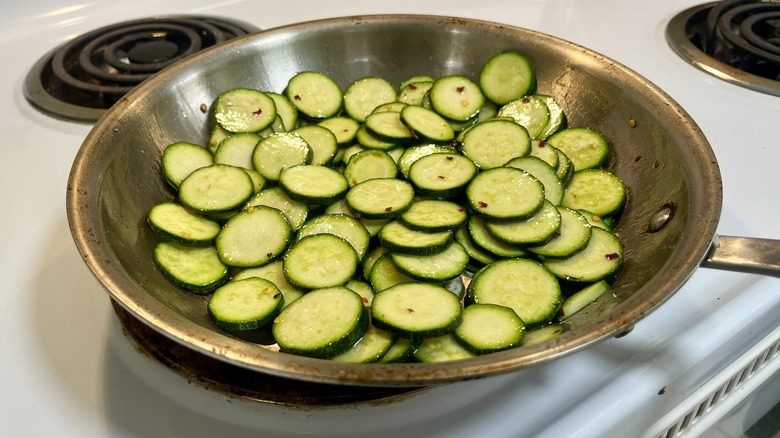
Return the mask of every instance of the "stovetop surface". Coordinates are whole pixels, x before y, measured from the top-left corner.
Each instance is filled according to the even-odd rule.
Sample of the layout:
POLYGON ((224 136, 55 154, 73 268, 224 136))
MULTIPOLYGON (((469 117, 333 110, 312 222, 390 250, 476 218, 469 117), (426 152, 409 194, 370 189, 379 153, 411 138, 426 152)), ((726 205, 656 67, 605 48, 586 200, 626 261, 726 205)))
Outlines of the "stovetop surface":
POLYGON ((105 294, 82 261, 71 240, 64 208, 65 190, 70 164, 91 125, 57 120, 35 110, 25 100, 21 89, 28 69, 49 50, 80 34, 117 21, 162 14, 198 13, 240 18, 263 29, 317 18, 376 13, 419 13, 463 16, 526 27, 578 43, 627 65, 665 90, 688 111, 711 142, 724 178, 724 207, 719 230, 721 234, 780 239, 778 194, 780 152, 776 132, 780 99, 727 84, 682 62, 665 43, 664 26, 675 13, 698 2, 665 0, 654 2, 603 0, 582 3, 568 0, 429 1, 361 2, 352 0, 324 3, 315 1, 270 2, 185 0, 83 3, 53 0, 0 6, 0 51, 7 60, 0 74, 6 85, 0 89, 4 109, 0 129, 6 136, 0 148, 0 190, 2 194, 0 278, 5 280, 0 308, 0 326, 6 358, 0 364, 0 436, 279 436, 422 436, 637 436, 780 323, 780 284, 777 279, 700 268, 680 291, 623 338, 609 340, 546 365, 498 377, 445 385, 391 401, 340 408, 295 409, 247 402, 206 391, 137 352, 124 337, 105 294))

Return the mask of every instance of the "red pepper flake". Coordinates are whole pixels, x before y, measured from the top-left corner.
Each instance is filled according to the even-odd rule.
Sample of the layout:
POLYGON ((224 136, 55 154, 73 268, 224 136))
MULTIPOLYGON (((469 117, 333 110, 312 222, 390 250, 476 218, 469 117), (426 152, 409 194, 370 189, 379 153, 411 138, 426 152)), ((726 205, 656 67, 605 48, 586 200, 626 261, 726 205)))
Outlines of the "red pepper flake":
POLYGON ((445 177, 441 175, 436 176, 440 179, 445 179, 445 177))
POLYGON ((527 97, 523 97, 522 99, 522 103, 529 103, 530 101, 531 100, 527 97))
POLYGON ((260 115, 262 113, 262 109, 258 108, 257 110, 252 112, 253 115, 260 115))
POLYGON ((392 211, 393 207, 391 206, 384 209, 386 210, 384 211, 388 212, 392 211))
POLYGON ((368 298, 364 297, 361 297, 361 299, 364 304, 368 304, 369 300, 368 302, 368 298))
POLYGON ((658 168, 660 165, 659 161, 656 160, 654 163, 654 168, 658 168))
POLYGON ((300 95, 295 94, 297 95, 294 96, 294 100, 298 101, 302 100, 301 99, 300 95))
POLYGON ((637 156, 636 156, 634 160, 636 162, 640 161, 642 157, 641 155, 637 156))
POLYGON ((616 253, 609 253, 611 254, 606 254, 605 257, 609 260, 614 260, 618 258, 620 256, 616 253))
POLYGON ((465 87, 464 86, 460 86, 456 88, 457 92, 462 93, 465 89, 465 87))
POLYGON ((277 293, 273 295, 273 297, 274 299, 279 298, 281 294, 277 293))
POLYGON ((406 309, 408 313, 414 313, 414 309, 408 308, 406 309))
POLYGON ((488 207, 488 204, 486 202, 482 201, 478 201, 478 205, 480 208, 484 208, 488 207))
POLYGON ((272 258, 273 254, 274 253, 270 252, 265 255, 270 258, 271 256, 272 258))
POLYGON ((416 90, 417 88, 418 87, 414 84, 409 84, 408 88, 411 90, 416 90))
POLYGON ((538 147, 545 147, 546 145, 546 141, 544 140, 540 140, 538 143, 538 147))
POLYGON ((466 210, 463 208, 459 208, 458 210, 459 212, 463 212, 466 210))
POLYGON ((447 155, 446 158, 449 162, 450 161, 454 160, 454 157, 450 155, 447 155))

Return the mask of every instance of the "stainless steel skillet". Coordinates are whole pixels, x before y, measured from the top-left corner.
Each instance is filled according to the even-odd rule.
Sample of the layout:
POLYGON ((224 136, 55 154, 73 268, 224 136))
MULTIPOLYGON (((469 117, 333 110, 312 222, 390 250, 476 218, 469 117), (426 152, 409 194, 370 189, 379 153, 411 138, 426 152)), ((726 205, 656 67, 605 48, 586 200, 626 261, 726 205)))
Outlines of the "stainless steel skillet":
POLYGON ((627 333, 635 324, 678 290, 700 264, 721 268, 733 261, 733 244, 752 257, 751 245, 764 245, 766 258, 757 264, 743 259, 728 268, 778 274, 778 242, 715 236, 722 203, 721 179, 715 156, 702 132, 684 109, 651 82, 614 61, 578 45, 532 31, 494 23, 450 17, 407 15, 385 15, 340 18, 290 25, 242 37, 179 62, 144 82, 107 112, 87 136, 73 164, 67 191, 67 211, 73 238, 87 265, 117 304, 155 330, 196 351, 251 370, 307 381, 370 386, 417 386, 489 376, 539 364, 582 349, 602 339, 627 333), (240 86, 281 92, 290 77, 302 70, 324 71, 345 86, 355 79, 375 74, 396 83, 415 75, 463 74, 475 77, 484 61, 501 50, 520 50, 533 60, 538 76, 538 92, 554 95, 564 107, 571 126, 590 126, 604 133, 613 147, 607 166, 625 180, 630 199, 617 229, 625 246, 626 264, 612 292, 567 321, 567 331, 554 341, 461 361, 440 364, 348 365, 278 353, 273 347, 246 342, 215 330, 206 311, 206 298, 184 293, 165 279, 155 267, 150 255, 156 239, 144 224, 150 206, 173 197, 159 174, 160 150, 176 140, 203 144, 207 136, 207 113, 203 111, 221 91, 240 86))

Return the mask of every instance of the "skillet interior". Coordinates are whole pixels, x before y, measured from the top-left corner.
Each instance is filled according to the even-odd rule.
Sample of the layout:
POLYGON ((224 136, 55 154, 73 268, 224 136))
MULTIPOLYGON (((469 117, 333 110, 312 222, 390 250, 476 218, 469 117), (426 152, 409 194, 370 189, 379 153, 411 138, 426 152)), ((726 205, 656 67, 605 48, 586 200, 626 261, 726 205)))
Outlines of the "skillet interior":
POLYGON ((396 15, 339 18, 293 25, 243 37, 198 54, 171 67, 143 83, 105 114, 87 137, 73 165, 68 188, 67 211, 74 240, 87 263, 115 302, 156 330, 197 351, 253 370, 309 381, 365 385, 423 385, 478 377, 511 371, 558 357, 610 336, 623 333, 678 289, 702 260, 715 233, 721 206, 721 183, 717 163, 705 137, 684 110, 660 89, 620 64, 577 45, 528 30, 486 22, 446 17, 396 15), (159 160, 163 147, 177 140, 205 144, 208 115, 201 110, 201 104, 209 105, 220 92, 238 86, 281 92, 289 78, 300 70, 326 71, 344 88, 353 80, 373 74, 397 83, 414 75, 464 74, 475 78, 485 60, 501 50, 520 50, 533 60, 538 76, 537 92, 553 95, 564 106, 570 126, 588 126, 603 132, 613 146, 607 167, 625 180, 630 198, 617 229, 625 246, 626 264, 612 292, 569 320, 566 333, 552 342, 462 361, 442 364, 347 365, 287 355, 215 331, 206 311, 206 298, 184 293, 165 279, 154 266, 151 255, 156 240, 144 223, 149 207, 173 196, 160 177, 159 160), (651 217, 664 205, 675 204, 676 216, 659 232, 647 232, 651 217))

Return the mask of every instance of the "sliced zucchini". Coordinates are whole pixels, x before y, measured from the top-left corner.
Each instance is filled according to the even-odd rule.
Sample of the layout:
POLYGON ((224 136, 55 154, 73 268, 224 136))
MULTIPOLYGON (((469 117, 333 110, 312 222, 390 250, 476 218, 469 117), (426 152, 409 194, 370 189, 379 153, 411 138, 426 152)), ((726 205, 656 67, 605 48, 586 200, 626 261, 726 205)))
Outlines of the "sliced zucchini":
POLYGON ((363 122, 370 113, 379 105, 396 100, 397 94, 395 87, 386 80, 374 76, 359 79, 350 84, 344 93, 344 109, 348 115, 359 122, 363 122))
POLYGON ((304 237, 293 243, 285 254, 283 267, 286 278, 293 285, 301 289, 307 290, 345 285, 355 274, 359 260, 357 254, 350 243, 342 238, 332 234, 315 234, 304 237))
POLYGON ((472 181, 478 170, 472 160, 462 155, 454 153, 436 153, 421 157, 412 164, 408 172, 408 178, 416 188, 419 194, 438 198, 451 199, 462 193, 466 186, 472 181))
POLYGON ((233 134, 220 126, 221 125, 216 124, 210 131, 207 146, 208 151, 213 154, 217 149, 220 142, 231 135, 233 134))
POLYGON ((558 149, 565 153, 568 158, 572 161, 575 171, 600 167, 606 159, 609 149, 608 142, 602 134, 592 129, 583 127, 577 127, 575 128, 569 128, 559 131, 548 138, 547 142, 553 145, 558 149))
POLYGON ((537 136, 538 139, 545 140, 558 131, 565 128, 567 123, 567 119, 562 107, 554 97, 548 95, 536 94, 535 97, 541 99, 547 107, 549 112, 549 119, 546 125, 537 136))
POLYGON ((364 334, 351 348, 340 354, 330 358, 332 361, 347 363, 371 363, 376 362, 385 355, 395 342, 396 337, 392 334, 369 324, 364 334))
POLYGON ((344 176, 351 187, 368 180, 376 178, 396 178, 398 170, 394 160, 385 151, 368 149, 357 153, 350 158, 344 170, 344 176))
POLYGON ((333 116, 319 122, 318 125, 327 128, 334 134, 339 145, 346 145, 351 143, 355 138, 358 130, 361 125, 353 118, 345 116, 333 116))
POLYGON ((349 187, 347 180, 340 172, 329 167, 318 165, 298 165, 282 169, 279 176, 279 186, 283 188, 290 198, 303 203, 317 205, 330 204, 342 198, 346 193, 349 187))
POLYGON ((578 312, 596 300, 610 290, 610 284, 603 280, 601 280, 588 285, 574 293, 565 299, 558 314, 559 321, 563 321, 567 319, 572 315, 578 312))
POLYGON ((476 116, 482 107, 485 99, 479 86, 467 77, 458 75, 453 75, 440 78, 435 81, 428 94, 432 109, 441 115, 456 122, 461 122, 468 121, 476 116))
POLYGON ((298 122, 298 111, 289 99, 285 96, 281 94, 273 92, 266 92, 266 95, 273 99, 275 104, 278 119, 281 120, 282 124, 281 130, 286 131, 291 131, 297 128, 298 122))
POLYGON ((364 181, 352 187, 347 193, 345 198, 349 208, 363 217, 370 219, 383 219, 397 217, 407 210, 411 205, 415 195, 413 186, 405 181, 392 178, 377 178, 364 181))
POLYGON ((299 134, 306 142, 312 150, 311 164, 320 165, 329 165, 334 162, 338 149, 338 143, 335 135, 329 129, 319 125, 305 125, 294 130, 293 132, 299 134))
POLYGON ((546 323, 553 319, 557 313, 562 301, 560 285, 556 277, 540 263, 529 259, 516 258, 496 261, 486 266, 474 275, 468 289, 468 296, 471 302, 478 304, 497 304, 509 307, 516 313, 527 326, 534 326, 546 323))
POLYGON ((256 145, 262 138, 258 135, 254 133, 236 133, 225 139, 220 143, 214 155, 214 162, 220 164, 225 164, 254 170, 252 159, 253 152, 256 145))
POLYGON ((414 351, 413 356, 417 361, 424 363, 432 363, 450 361, 470 358, 476 356, 459 343, 452 334, 447 334, 441 336, 424 339, 414 351))
POLYGON ((257 206, 250 209, 243 210, 229 219, 216 239, 216 245, 220 258, 224 264, 237 267, 249 267, 260 266, 270 262, 283 255, 291 237, 292 231, 282 212, 274 208, 262 206, 257 206))
POLYGON ((401 112, 389 112, 383 112, 373 113, 366 117, 365 124, 368 131, 380 138, 386 139, 390 141, 398 143, 411 140, 414 138, 411 132, 401 119, 401 112))
POLYGON ((509 167, 514 167, 523 170, 527 172, 536 178, 543 184, 545 197, 549 201, 554 205, 560 205, 564 196, 564 186, 556 173, 556 169, 551 166, 540 158, 532 156, 525 156, 509 160, 505 165, 509 167))
POLYGON ((560 221, 560 226, 552 237, 540 245, 531 245, 525 246, 529 251, 539 256, 547 258, 564 258, 569 257, 584 248, 587 244, 591 236, 592 230, 584 216, 575 210, 560 206, 557 209, 559 213, 560 221))
POLYGON ((418 140, 426 140, 440 142, 446 142, 452 140, 455 135, 453 130, 446 120, 432 110, 416 105, 407 105, 400 113, 401 120, 418 140))
POLYGON ((428 80, 414 81, 408 83, 401 88, 397 98, 398 101, 409 105, 414 105, 421 106, 426 95, 432 86, 435 80, 429 79, 428 80))
POLYGON ((504 165, 508 161, 514 158, 525 156, 530 152, 531 142, 528 131, 522 126, 512 121, 500 120, 490 120, 476 125, 467 132, 463 139, 462 148, 462 153, 473 161, 478 166, 483 169, 488 169, 504 165))
POLYGON ((390 349, 386 352, 384 356, 379 359, 378 362, 383 363, 400 363, 407 362, 412 356, 419 343, 407 338, 399 338, 397 337, 390 349))
POLYGON ((192 172, 181 184, 179 188, 179 201, 185 206, 198 212, 213 213, 218 213, 236 210, 242 206, 254 193, 254 184, 250 176, 242 168, 221 164, 215 164, 210 166, 199 168, 192 172))
POLYGON ((153 253, 155 263, 163 274, 176 285, 188 291, 198 294, 208 294, 228 280, 228 268, 220 259, 214 246, 200 248, 188 247, 172 242, 164 241, 157 244, 153 253))
POLYGON ((327 75, 321 72, 305 71, 298 73, 289 80, 284 94, 290 101, 300 114, 311 119, 320 120, 336 115, 342 109, 343 94, 337 83, 327 75))
POLYGON ((517 123, 523 126, 527 130, 530 137, 538 140, 549 122, 550 116, 549 109, 543 100, 533 95, 529 95, 514 100, 501 107, 498 112, 498 115, 504 117, 511 117, 517 123))
POLYGON ((166 202, 156 205, 151 208, 147 216, 147 221, 152 229, 163 239, 175 242, 187 246, 199 247, 212 246, 221 229, 220 224, 205 218, 185 208, 180 204, 172 202, 166 202))
POLYGON ((258 132, 270 126, 274 121, 277 115, 275 101, 266 94, 258 90, 243 88, 234 88, 220 94, 216 99, 214 107, 214 116, 217 123, 226 130, 233 133, 244 132, 258 132))
POLYGON ((378 327, 405 338, 420 339, 440 336, 452 332, 460 321, 461 311, 461 304, 457 296, 442 286, 428 283, 402 283, 380 291, 375 295, 371 309, 372 322, 378 327))
POLYGON ((290 198, 286 192, 281 187, 271 187, 273 188, 264 189, 252 196, 245 204, 244 208, 249 209, 259 206, 265 206, 274 208, 280 210, 289 224, 292 230, 298 230, 308 218, 309 212, 308 205, 290 198))
POLYGON ((253 167, 265 178, 272 181, 278 181, 281 171, 285 168, 309 163, 313 155, 313 151, 303 137, 296 133, 292 132, 278 132, 270 135, 259 142, 253 152, 252 159, 253 167))
POLYGON ((231 281, 236 281, 248 278, 258 277, 270 281, 279 289, 283 296, 282 305, 284 308, 302 296, 304 292, 290 284, 286 279, 283 272, 283 264, 282 260, 276 260, 262 266, 250 268, 245 268, 238 271, 231 279, 231 281))
POLYGON ((421 157, 436 153, 456 153, 455 149, 451 146, 432 143, 431 144, 427 144, 411 146, 403 150, 403 152, 397 161, 398 168, 404 178, 408 178, 408 173, 411 165, 421 157))
POLYGON ((468 220, 468 214, 465 208, 459 204, 451 201, 435 199, 421 199, 413 202, 409 209, 398 218, 402 223, 412 230, 429 232, 452 231, 465 225, 468 220))
POLYGON ((544 200, 544 189, 541 182, 526 172, 512 167, 497 167, 480 172, 471 180, 466 189, 466 196, 473 213, 494 221, 502 221, 519 220, 530 217, 542 207, 544 200))
POLYGON ((428 255, 439 253, 449 246, 454 237, 451 231, 444 231, 432 233, 412 230, 396 219, 384 225, 380 230, 378 236, 381 243, 392 252, 397 254, 428 255))
POLYGON ((357 130, 355 138, 357 140, 358 144, 367 149, 373 149, 387 151, 398 148, 401 143, 399 140, 380 137, 367 128, 366 124, 362 124, 357 130))
POLYGON ((608 171, 601 169, 588 169, 575 172, 566 188, 562 205, 570 208, 587 210, 601 217, 607 217, 616 213, 622 208, 625 202, 626 192, 624 184, 620 178, 608 171))
POLYGON ((545 200, 544 204, 541 209, 529 218, 515 221, 501 222, 488 222, 485 226, 489 235, 499 241, 509 245, 538 245, 548 241, 560 231, 562 219, 560 211, 550 201, 545 200))
POLYGON ((463 273, 469 261, 469 256, 461 244, 453 240, 443 251, 430 255, 418 255, 391 253, 391 257, 397 268, 400 272, 410 277, 420 281, 443 281, 458 277, 463 273))
POLYGON ((216 290, 209 300, 208 308, 216 326, 227 331, 235 331, 254 330, 269 325, 282 309, 283 295, 273 282, 260 278, 252 277, 241 280, 229 282, 216 290))
POLYGON ((531 140, 531 150, 529 154, 530 155, 541 159, 555 169, 557 175, 557 171, 559 163, 559 151, 553 146, 542 140, 531 140))
POLYGON ((324 214, 308 220, 298 231, 296 237, 296 241, 308 236, 318 234, 332 234, 341 238, 348 242, 356 252, 359 260, 362 260, 369 248, 370 242, 370 235, 367 229, 358 220, 351 216, 344 214, 324 214))
POLYGON ((531 92, 536 85, 534 67, 529 59, 524 55, 516 51, 507 51, 492 56, 482 67, 479 77, 479 84, 486 97, 491 101, 499 105, 503 105, 511 101, 521 97, 531 92))
POLYGON ((593 282, 610 278, 618 273, 623 263, 623 248, 618 237, 600 228, 592 228, 592 235, 585 248, 570 257, 562 259, 547 259, 542 263, 556 276, 567 281, 580 282, 593 282))
POLYGON ((392 261, 391 257, 388 253, 387 255, 380 255, 372 265, 365 269, 370 269, 368 278, 371 285, 377 293, 378 292, 395 285, 403 283, 414 283, 418 281, 400 272, 392 261))
POLYGON ((466 251, 475 267, 480 267, 496 260, 496 256, 489 253, 476 245, 471 237, 470 233, 466 227, 457 229, 454 233, 454 238, 463 246, 465 251, 466 251))
POLYGON ((563 324, 552 324, 538 327, 526 331, 523 343, 523 346, 529 346, 545 342, 556 338, 562 334, 565 330, 563 324))
POLYGON ((184 179, 197 169, 210 166, 215 163, 213 156, 207 149, 195 144, 184 142, 179 142, 168 145, 163 152, 161 165, 164 178, 173 188, 177 190, 184 179))
POLYGON ((461 323, 453 332, 455 339, 468 350, 477 355, 486 354, 509 349, 521 345, 525 331, 525 324, 511 308, 494 304, 472 304, 463 310, 461 323))
POLYGON ((372 303, 374 296, 376 292, 370 284, 362 280, 353 279, 348 281, 345 286, 359 294, 365 306, 370 307, 372 303))
POLYGON ((366 311, 359 295, 346 287, 330 287, 311 291, 285 308, 274 320, 272 326, 272 334, 282 352, 321 358, 333 357, 349 349, 363 336, 367 327, 366 311))
POLYGON ((524 257, 529 254, 519 245, 499 240, 491 234, 488 227, 489 223, 479 216, 472 215, 469 219, 468 224, 468 228, 472 243, 481 250, 489 254, 495 258, 518 257, 524 257))

